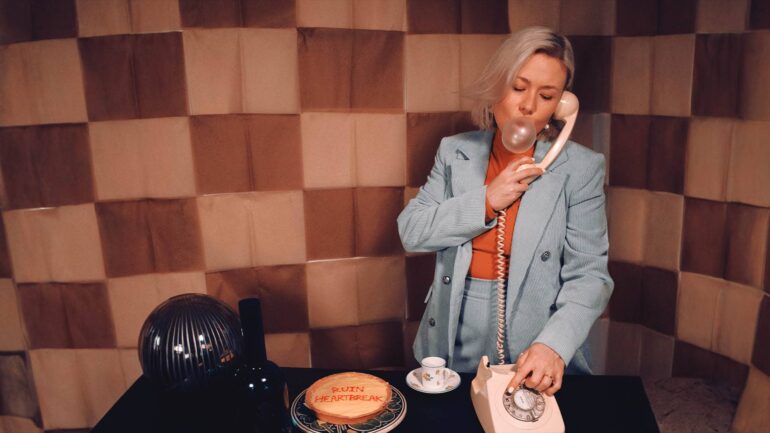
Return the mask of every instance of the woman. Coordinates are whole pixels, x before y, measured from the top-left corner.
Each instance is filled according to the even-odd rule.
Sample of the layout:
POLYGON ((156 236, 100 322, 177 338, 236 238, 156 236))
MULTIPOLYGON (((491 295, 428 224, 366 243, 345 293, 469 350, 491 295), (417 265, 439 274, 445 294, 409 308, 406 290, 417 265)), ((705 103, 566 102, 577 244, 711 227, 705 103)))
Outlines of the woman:
POLYGON ((398 217, 399 232, 405 249, 412 252, 436 252, 437 258, 434 279, 426 300, 427 306, 414 343, 415 357, 436 356, 447 358, 449 367, 459 371, 474 372, 482 354, 496 361, 496 338, 495 227, 498 222, 497 211, 507 209, 505 232, 506 282, 504 352, 507 364, 516 361, 519 367, 508 391, 521 384, 552 395, 560 389, 564 372, 590 374, 585 341, 591 327, 606 306, 614 285, 607 271, 607 229, 603 188, 604 156, 570 141, 545 172, 535 166, 516 171, 521 166, 542 159, 558 132, 560 122, 552 118, 564 90, 571 88, 574 72, 572 47, 567 39, 543 27, 523 29, 503 42, 469 92, 476 104, 472 116, 481 130, 443 138, 428 179, 398 217), (539 139, 530 151, 517 154, 504 146, 499 129, 513 118, 525 118, 534 123, 539 139))

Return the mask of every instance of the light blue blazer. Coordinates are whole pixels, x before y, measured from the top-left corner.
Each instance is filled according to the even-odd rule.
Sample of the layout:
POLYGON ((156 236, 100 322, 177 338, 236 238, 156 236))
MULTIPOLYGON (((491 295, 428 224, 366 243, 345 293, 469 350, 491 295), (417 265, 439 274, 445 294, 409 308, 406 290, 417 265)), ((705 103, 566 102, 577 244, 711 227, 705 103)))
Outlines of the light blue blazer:
MULTIPOLYGON (((543 175, 530 184, 529 190, 522 196, 513 235, 506 309, 506 334, 511 360, 534 342, 543 342, 559 354, 572 372, 590 372, 588 356, 584 343, 593 324, 606 307, 613 289, 613 282, 607 271, 608 245, 604 188, 604 156, 569 140, 560 154, 543 175)), ((413 346, 415 357, 443 356, 451 369, 465 282, 471 260, 473 238, 495 226, 496 220, 485 223, 486 174, 494 132, 486 130, 460 134, 442 139, 427 181, 398 217, 398 229, 404 248, 411 252, 436 252, 437 256, 434 278, 425 301, 427 305, 413 346)), ((537 141, 534 159, 541 161, 551 142, 537 141)))

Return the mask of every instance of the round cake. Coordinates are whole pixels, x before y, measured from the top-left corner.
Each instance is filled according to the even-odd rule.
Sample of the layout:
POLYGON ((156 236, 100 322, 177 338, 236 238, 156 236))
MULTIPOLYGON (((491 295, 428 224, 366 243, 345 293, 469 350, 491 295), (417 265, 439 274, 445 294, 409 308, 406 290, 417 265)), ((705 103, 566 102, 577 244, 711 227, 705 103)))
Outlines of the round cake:
POLYGON ((355 424, 364 422, 382 412, 390 400, 392 395, 391 387, 389 383, 379 378, 368 374, 352 372, 345 372, 331 375, 318 380, 308 388, 305 399, 305 405, 315 412, 317 418, 322 421, 335 424, 355 424))

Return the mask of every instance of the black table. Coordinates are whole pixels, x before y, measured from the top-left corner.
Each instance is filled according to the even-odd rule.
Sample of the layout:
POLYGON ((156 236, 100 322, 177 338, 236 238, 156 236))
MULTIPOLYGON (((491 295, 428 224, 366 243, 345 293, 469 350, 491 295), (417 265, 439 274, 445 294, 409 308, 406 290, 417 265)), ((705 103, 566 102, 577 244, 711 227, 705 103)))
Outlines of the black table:
MULTIPOLYGON (((209 432, 213 433, 237 431, 232 410, 235 405, 226 387, 213 388, 204 393, 170 395, 163 392, 143 376, 134 383, 102 419, 92 431, 96 433, 119 432, 209 432)), ((563 386, 556 396, 568 433, 592 432, 655 433, 659 431, 640 378, 628 376, 565 376, 563 386)), ((458 389, 445 394, 426 395, 413 390, 405 384, 406 371, 365 371, 388 381, 403 393, 407 402, 407 413, 403 421, 393 432, 452 432, 483 433, 470 400, 470 384, 474 374, 461 374, 462 382, 458 389)), ((285 368, 290 395, 292 399, 319 378, 339 371, 322 369, 285 368)))

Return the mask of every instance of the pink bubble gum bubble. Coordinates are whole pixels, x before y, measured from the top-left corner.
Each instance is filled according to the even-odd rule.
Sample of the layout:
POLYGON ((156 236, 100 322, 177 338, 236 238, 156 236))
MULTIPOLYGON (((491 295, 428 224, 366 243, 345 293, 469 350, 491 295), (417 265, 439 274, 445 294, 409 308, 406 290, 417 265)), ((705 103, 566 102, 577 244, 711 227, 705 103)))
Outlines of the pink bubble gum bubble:
POLYGON ((507 150, 516 153, 523 153, 530 149, 535 144, 536 135, 535 126, 531 120, 524 118, 513 118, 503 126, 501 133, 503 144, 507 150))

